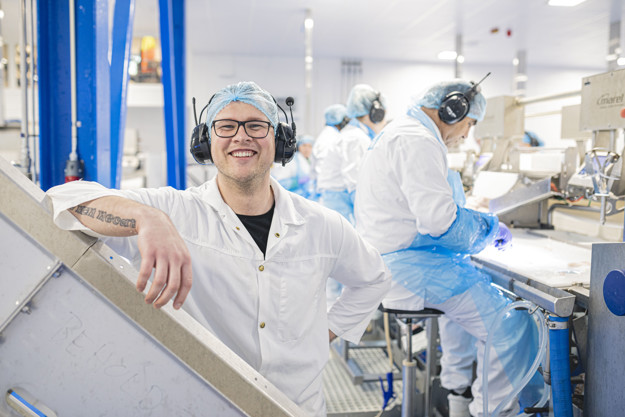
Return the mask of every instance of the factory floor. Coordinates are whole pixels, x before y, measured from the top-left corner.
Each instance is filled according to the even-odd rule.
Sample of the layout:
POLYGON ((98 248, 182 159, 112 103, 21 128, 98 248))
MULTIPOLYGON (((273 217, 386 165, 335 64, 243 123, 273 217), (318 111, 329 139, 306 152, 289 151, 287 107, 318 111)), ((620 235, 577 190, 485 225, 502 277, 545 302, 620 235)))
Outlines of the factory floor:
MULTIPOLYGON (((383 402, 383 395, 379 381, 354 384, 351 377, 344 363, 334 349, 330 349, 330 358, 324 372, 324 392, 326 399, 328 417, 375 417, 380 413, 383 402)), ((376 348, 368 348, 366 349, 354 349, 350 351, 350 355, 366 373, 378 373, 383 376, 389 371, 389 361, 384 349, 376 348)), ((399 416, 401 412, 402 381, 398 377, 394 382, 393 387, 397 397, 387 408, 382 416, 399 416)))

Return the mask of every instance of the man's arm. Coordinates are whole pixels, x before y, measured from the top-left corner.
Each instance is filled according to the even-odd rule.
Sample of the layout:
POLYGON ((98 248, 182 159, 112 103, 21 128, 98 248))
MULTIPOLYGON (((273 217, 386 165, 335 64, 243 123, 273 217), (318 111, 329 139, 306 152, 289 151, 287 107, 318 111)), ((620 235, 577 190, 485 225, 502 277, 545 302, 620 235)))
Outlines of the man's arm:
POLYGON ((153 303, 157 309, 163 306, 174 297, 174 308, 179 309, 189 293, 192 282, 191 259, 186 245, 167 214, 160 210, 126 198, 115 196, 104 196, 72 207, 67 210, 86 227, 102 235, 122 237, 138 235, 138 248, 141 255, 141 264, 136 285, 137 290, 143 292, 153 269, 155 270, 152 284, 145 298, 146 303, 153 303))

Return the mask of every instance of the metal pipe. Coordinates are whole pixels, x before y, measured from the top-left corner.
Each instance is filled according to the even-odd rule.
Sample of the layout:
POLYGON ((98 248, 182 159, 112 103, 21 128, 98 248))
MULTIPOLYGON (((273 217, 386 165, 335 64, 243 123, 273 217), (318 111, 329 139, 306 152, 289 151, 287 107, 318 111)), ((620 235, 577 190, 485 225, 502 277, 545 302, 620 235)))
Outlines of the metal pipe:
POLYGON ((22 0, 20 5, 21 7, 21 14, 22 30, 20 34, 20 82, 23 94, 22 103, 21 138, 22 143, 21 148, 21 152, 20 169, 27 177, 31 178, 31 170, 30 172, 31 162, 29 144, 28 115, 28 85, 26 55, 27 29, 26 10, 26 0, 22 0))
POLYGON ((573 210, 585 211, 594 212, 600 212, 600 210, 596 208, 592 207, 575 205, 561 204, 554 204, 548 209, 547 222, 547 226, 552 226, 552 217, 553 211, 558 208, 573 210))
POLYGON ((33 147, 32 145, 33 153, 32 178, 35 183, 38 183, 38 174, 39 170, 38 165, 38 147, 36 146, 37 142, 38 133, 36 128, 37 124, 37 114, 36 107, 37 107, 35 83, 36 72, 35 63, 35 53, 37 46, 36 44, 34 16, 35 12, 34 4, 34 0, 30 0, 30 5, 31 52, 30 66, 31 84, 32 130, 32 134, 29 136, 33 138, 33 147))
POLYGON ((78 161, 77 146, 78 143, 77 132, 78 123, 77 118, 77 93, 76 56, 76 41, 75 36, 76 32, 75 11, 75 0, 69 0, 70 45, 70 66, 71 88, 71 144, 70 161, 78 161))
POLYGON ((525 105, 554 100, 566 98, 573 97, 581 95, 581 90, 572 91, 561 93, 549 95, 541 96, 526 98, 520 98, 516 100, 516 104, 521 106, 525 105))

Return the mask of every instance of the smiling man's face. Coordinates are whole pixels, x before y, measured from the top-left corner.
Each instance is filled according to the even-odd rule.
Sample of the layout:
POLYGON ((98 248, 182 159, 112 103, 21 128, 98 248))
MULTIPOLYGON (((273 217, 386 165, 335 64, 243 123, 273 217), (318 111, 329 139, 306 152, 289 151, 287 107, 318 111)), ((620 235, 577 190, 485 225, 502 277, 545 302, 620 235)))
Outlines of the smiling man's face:
MULTIPOLYGON (((213 126, 211 133, 211 153, 212 159, 222 179, 232 182, 242 188, 247 188, 254 183, 269 177, 275 154, 275 137, 273 127, 269 127, 269 132, 265 138, 259 139, 254 139, 248 136, 244 129, 241 125, 233 138, 223 138, 216 135, 213 126)), ((215 120, 228 119, 243 122, 251 120, 269 121, 263 113, 251 104, 235 101, 226 106, 216 115, 215 120)))

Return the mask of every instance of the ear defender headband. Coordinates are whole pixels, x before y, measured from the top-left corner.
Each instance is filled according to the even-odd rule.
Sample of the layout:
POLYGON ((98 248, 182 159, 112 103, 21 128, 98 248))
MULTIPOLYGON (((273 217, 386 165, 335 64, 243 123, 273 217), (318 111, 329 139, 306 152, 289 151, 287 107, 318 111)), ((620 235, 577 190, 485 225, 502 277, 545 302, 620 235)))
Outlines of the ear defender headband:
POLYGON ((471 87, 468 91, 464 93, 457 91, 453 91, 447 94, 443 100, 438 110, 439 118, 445 123, 451 125, 459 122, 466 117, 470 110, 470 102, 481 90, 478 86, 492 73, 488 72, 477 84, 471 81, 471 87))
MULTIPOLYGON (((272 95, 275 105, 285 114, 286 123, 279 122, 275 129, 275 149, 274 162, 284 165, 292 160, 296 151, 296 126, 293 119, 292 108, 295 100, 291 97, 287 97, 285 101, 290 110, 291 118, 291 126, 288 125, 288 116, 272 95)), ((190 145, 190 151, 196 162, 203 164, 213 162, 210 149, 210 140, 209 129, 211 128, 204 123, 199 123, 196 113, 195 98, 192 98, 194 117, 196 126, 193 130, 190 145)), ((215 95, 214 94, 201 111, 200 116, 201 121, 203 112, 207 109, 215 95)))
POLYGON ((384 120, 385 114, 385 109, 380 100, 380 94, 378 91, 373 101, 369 113, 369 117, 372 122, 377 124, 384 120))

